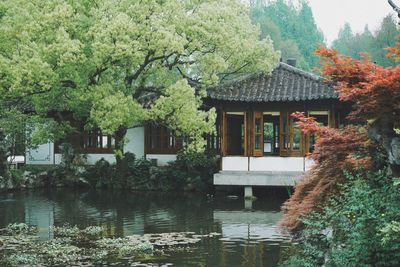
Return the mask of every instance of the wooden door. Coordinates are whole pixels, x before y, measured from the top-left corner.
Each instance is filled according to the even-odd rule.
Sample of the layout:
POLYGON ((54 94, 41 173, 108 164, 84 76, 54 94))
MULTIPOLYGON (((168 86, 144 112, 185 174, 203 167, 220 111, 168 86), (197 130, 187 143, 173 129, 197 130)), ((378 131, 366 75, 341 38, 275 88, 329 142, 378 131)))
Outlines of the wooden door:
POLYGON ((253 154, 255 157, 259 157, 263 156, 264 146, 264 140, 263 119, 263 112, 254 112, 253 121, 253 139, 254 141, 253 154))
POLYGON ((306 139, 304 135, 296 125, 296 119, 290 115, 292 112, 283 111, 285 112, 281 112, 280 121, 280 156, 299 157, 304 156, 305 149, 306 139))

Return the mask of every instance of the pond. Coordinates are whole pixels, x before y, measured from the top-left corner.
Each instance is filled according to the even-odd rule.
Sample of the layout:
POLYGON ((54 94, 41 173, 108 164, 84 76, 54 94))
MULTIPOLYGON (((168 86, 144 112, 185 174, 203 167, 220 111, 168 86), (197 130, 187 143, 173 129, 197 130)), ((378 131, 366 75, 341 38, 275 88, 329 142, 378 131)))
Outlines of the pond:
POLYGON ((286 197, 284 193, 278 194, 274 192, 262 192, 261 197, 253 202, 246 201, 242 198, 229 198, 224 193, 214 196, 202 194, 176 193, 163 193, 155 192, 149 193, 127 192, 93 191, 80 191, 65 189, 52 189, 0 194, 0 229, 10 223, 22 222, 39 227, 38 236, 44 240, 50 237, 49 227, 54 225, 60 226, 66 223, 82 228, 95 225, 104 227, 110 236, 127 236, 137 234, 179 232, 195 232, 199 234, 205 234, 213 232, 221 233, 221 236, 204 240, 194 246, 188 251, 176 251, 158 260, 152 262, 157 266, 169 263, 176 266, 276 266, 282 252, 290 243, 289 237, 278 230, 277 223, 281 217, 280 207, 286 197))

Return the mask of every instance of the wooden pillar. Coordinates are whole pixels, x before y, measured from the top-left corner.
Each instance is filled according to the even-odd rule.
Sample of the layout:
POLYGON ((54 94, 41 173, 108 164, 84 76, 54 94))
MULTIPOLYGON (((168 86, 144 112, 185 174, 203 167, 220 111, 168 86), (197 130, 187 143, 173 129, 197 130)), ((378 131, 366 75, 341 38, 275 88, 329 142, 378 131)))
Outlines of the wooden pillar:
POLYGON ((223 110, 221 110, 220 127, 221 148, 221 156, 225 156, 227 153, 227 123, 226 112, 223 110))
POLYGON ((245 113, 246 115, 246 119, 245 123, 246 127, 246 135, 245 148, 246 146, 245 152, 245 156, 249 157, 254 155, 253 154, 253 119, 254 113, 253 115, 253 110, 249 108, 247 108, 245 113))

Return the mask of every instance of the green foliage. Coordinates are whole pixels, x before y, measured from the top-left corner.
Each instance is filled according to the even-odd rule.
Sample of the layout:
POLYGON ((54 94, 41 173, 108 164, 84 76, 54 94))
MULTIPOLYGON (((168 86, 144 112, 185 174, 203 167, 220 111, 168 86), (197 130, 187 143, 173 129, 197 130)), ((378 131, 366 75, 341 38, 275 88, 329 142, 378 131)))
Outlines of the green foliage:
POLYGON ((85 177, 93 187, 102 188, 106 187, 110 187, 110 189, 113 185, 113 166, 107 161, 103 159, 98 160, 93 166, 89 166, 86 170, 85 174, 84 175, 85 177))
POLYGON ((123 258, 143 257, 152 255, 154 251, 154 247, 150 242, 143 238, 110 238, 102 237, 106 229, 96 226, 91 226, 84 229, 80 229, 75 226, 73 227, 64 226, 52 228, 54 236, 48 240, 44 240, 37 239, 34 235, 37 229, 23 224, 14 224, 8 226, 4 231, 0 233, 0 262, 1 266, 19 266, 23 265, 36 266, 54 266, 87 265, 96 261, 119 260, 123 258))
POLYGON ((21 169, 11 169, 10 171, 11 175, 12 183, 13 184, 15 188, 19 188, 23 182, 23 170, 21 169))
POLYGON ((129 242, 129 239, 123 238, 117 238, 115 239, 102 239, 97 241, 97 246, 103 251, 107 251, 108 255, 114 255, 121 258, 124 257, 135 254, 136 256, 141 254, 146 255, 151 255, 154 249, 152 243, 148 242, 135 243, 129 242))
POLYGON ((82 121, 87 128, 98 127, 105 133, 114 134, 116 130, 125 129, 145 120, 166 119, 184 134, 189 134, 193 142, 191 150, 199 150, 204 143, 199 137, 208 132, 213 115, 206 113, 195 113, 193 108, 199 107, 199 96, 204 96, 205 88, 218 83, 227 76, 257 71, 269 73, 279 60, 279 53, 274 51, 272 41, 267 37, 260 39, 258 28, 251 24, 247 7, 239 0, 215 0, 185 1, 177 0, 155 1, 136 1, 124 0, 116 2, 111 0, 90 1, 48 0, 1 1, 0 9, 0 129, 9 135, 11 130, 2 126, 2 118, 11 123, 11 115, 5 114, 17 106, 18 115, 23 114, 29 123, 34 122, 34 116, 44 123, 33 137, 44 141, 46 132, 49 140, 55 140, 65 133, 66 126, 48 118, 55 118, 59 121, 66 121, 65 111, 71 112, 74 118, 82 121), (180 93, 185 96, 190 112, 166 114, 170 106, 154 117, 146 115, 149 102, 146 97, 153 101, 164 95, 165 99, 157 102, 153 107, 175 105, 178 110, 182 102, 180 93), (188 89, 188 83, 198 90, 194 93, 188 89), (187 123, 179 128, 176 123, 187 123))
POLYGON ((58 185, 67 186, 73 186, 77 185, 82 175, 85 170, 84 166, 86 163, 86 156, 77 152, 69 143, 64 143, 60 146, 61 150, 61 163, 53 168, 47 170, 47 181, 44 183, 48 186, 60 186, 58 185))
POLYGON ((212 189, 212 180, 213 174, 219 171, 218 159, 214 155, 210 155, 206 153, 182 153, 177 155, 177 160, 169 163, 165 166, 160 167, 155 165, 150 161, 142 158, 136 159, 134 155, 130 153, 125 153, 122 162, 124 171, 122 175, 116 172, 115 165, 110 164, 104 160, 97 161, 94 166, 89 166, 84 176, 93 187, 113 188, 143 190, 160 190, 164 191, 175 190, 187 190, 204 191, 212 189))
POLYGON ((14 254, 9 256, 5 259, 3 260, 3 264, 4 263, 11 266, 24 266, 35 265, 39 260, 37 256, 29 254, 22 253, 20 254, 14 254))
POLYGON ((176 161, 170 163, 168 167, 171 170, 172 176, 171 178, 178 181, 183 181, 183 188, 189 190, 204 191, 212 189, 212 184, 213 174, 219 171, 219 162, 215 155, 210 155, 206 153, 182 153, 178 155, 176 161))
POLYGON ((56 227, 58 226, 52 227, 53 234, 55 238, 65 238, 74 240, 74 243, 77 244, 93 241, 100 239, 103 236, 104 230, 102 227, 94 226, 90 226, 86 228, 81 230, 76 226, 71 227, 67 225, 63 225, 65 226, 56 227))
POLYGON ((27 225, 23 223, 13 223, 15 224, 10 224, 5 228, 5 232, 10 235, 31 235, 36 234, 38 230, 37 227, 27 225))
POLYGON ((333 48, 337 49, 342 54, 355 58, 360 59, 360 52, 367 52, 372 57, 372 61, 376 62, 379 65, 387 67, 395 65, 395 62, 387 57, 387 52, 386 48, 395 46, 398 37, 400 32, 397 28, 396 22, 392 15, 388 15, 383 19, 379 28, 373 33, 369 30, 367 25, 362 33, 354 33, 347 22, 340 31, 337 39, 333 43, 333 48))
POLYGON ((150 161, 143 158, 135 160, 135 159, 129 161, 128 164, 129 175, 128 182, 128 186, 132 188, 139 189, 153 189, 157 188, 156 183, 157 182, 150 178, 152 178, 152 171, 155 167, 153 163, 150 161))
POLYGON ((214 108, 208 111, 199 110, 202 104, 201 98, 195 95, 195 89, 189 86, 185 80, 182 80, 169 87, 166 91, 166 95, 159 98, 152 107, 150 113, 151 118, 158 121, 164 121, 172 131, 173 131, 179 136, 185 136, 189 138, 190 144, 186 147, 186 151, 191 152, 203 152, 207 141, 203 138, 204 134, 212 134, 215 130, 216 113, 214 108))
POLYGON ((298 66, 303 69, 309 71, 316 66, 317 58, 313 53, 319 44, 324 43, 324 37, 322 32, 318 29, 313 16, 311 8, 306 1, 301 1, 300 6, 296 7, 292 1, 278 0, 274 1, 252 1, 251 15, 253 23, 259 25, 261 30, 262 36, 271 36, 275 49, 280 50, 283 60, 290 58, 296 58, 298 61, 298 66))
POLYGON ((48 241, 41 244, 42 261, 47 264, 52 266, 53 265, 65 265, 77 259, 79 255, 81 249, 75 246, 70 244, 64 240, 53 239, 48 241))
POLYGON ((91 117, 102 130, 106 134, 113 134, 122 125, 136 125, 141 122, 145 119, 145 111, 140 104, 132 100, 131 96, 126 96, 120 92, 114 93, 116 94, 107 95, 103 98, 100 98, 93 106, 91 113, 91 117))
POLYGON ((304 228, 299 238, 299 244, 294 247, 292 251, 288 251, 289 256, 282 266, 295 266, 299 264, 303 266, 356 266, 394 266, 400 262, 399 235, 399 211, 400 198, 398 186, 394 185, 392 178, 387 176, 383 170, 370 175, 366 178, 360 175, 353 176, 346 174, 348 181, 342 187, 342 193, 331 196, 329 205, 317 212, 303 218, 304 228))

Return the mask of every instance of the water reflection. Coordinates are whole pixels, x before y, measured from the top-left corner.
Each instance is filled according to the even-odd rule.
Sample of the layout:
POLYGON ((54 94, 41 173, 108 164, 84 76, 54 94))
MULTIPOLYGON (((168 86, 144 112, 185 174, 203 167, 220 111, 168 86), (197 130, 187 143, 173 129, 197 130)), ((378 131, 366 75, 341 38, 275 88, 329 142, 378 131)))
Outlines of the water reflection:
POLYGON ((177 266, 276 266, 281 251, 288 243, 288 237, 279 232, 276 225, 281 216, 279 209, 284 199, 275 197, 256 200, 251 206, 245 204, 244 199, 230 200, 223 196, 211 198, 202 195, 186 194, 164 194, 156 193, 80 191, 66 190, 52 190, 48 191, 32 191, 0 195, 0 227, 15 222, 22 222, 39 227, 39 237, 44 238, 50 237, 49 226, 66 224, 84 227, 91 225, 103 226, 107 231, 109 235, 119 236, 148 233, 191 231, 198 233, 221 232, 223 237, 205 240, 190 252, 184 251, 175 253, 160 262, 171 262, 177 266))

